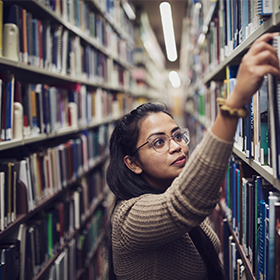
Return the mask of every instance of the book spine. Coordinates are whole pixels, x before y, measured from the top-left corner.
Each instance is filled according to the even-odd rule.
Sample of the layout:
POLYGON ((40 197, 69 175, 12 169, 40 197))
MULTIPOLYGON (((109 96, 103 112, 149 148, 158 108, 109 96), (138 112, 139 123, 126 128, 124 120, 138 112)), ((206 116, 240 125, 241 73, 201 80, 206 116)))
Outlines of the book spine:
POLYGON ((275 248, 275 279, 280 279, 280 203, 278 202, 274 204, 275 210, 275 248))
POLYGON ((271 192, 270 191, 268 199, 269 201, 269 227, 268 231, 269 235, 269 241, 268 252, 269 256, 268 263, 268 280, 272 280, 275 279, 274 277, 275 253, 275 208, 274 206, 275 202, 279 201, 279 197, 278 197, 271 192))
POLYGON ((263 200, 261 201, 260 202, 260 232, 259 251, 259 277, 260 279, 264 279, 265 271, 265 241, 266 243, 265 234, 265 224, 266 216, 265 201, 263 200))

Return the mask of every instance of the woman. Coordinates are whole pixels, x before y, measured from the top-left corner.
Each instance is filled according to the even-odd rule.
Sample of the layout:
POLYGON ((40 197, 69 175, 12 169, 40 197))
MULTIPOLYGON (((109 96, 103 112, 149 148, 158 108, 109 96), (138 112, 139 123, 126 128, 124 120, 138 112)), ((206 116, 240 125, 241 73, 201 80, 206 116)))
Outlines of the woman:
MULTIPOLYGON (((112 255, 114 276, 118 279, 224 279, 223 272, 218 258, 219 246, 219 240, 211 228, 207 217, 211 214, 220 197, 220 187, 224 178, 228 161, 232 151, 233 140, 238 120, 226 112, 220 112, 211 128, 189 158, 188 149, 189 136, 188 131, 180 129, 170 115, 163 107, 155 104, 143 104, 124 117, 116 126, 112 134, 110 142, 110 161, 107 172, 107 181, 110 188, 116 197, 116 203, 112 213, 112 255)), ((276 34, 265 34, 256 41, 244 57, 240 65, 235 88, 225 103, 229 108, 242 109, 250 101, 252 96, 261 85, 264 75, 269 73, 279 77, 279 62, 276 52, 269 42, 276 34)))

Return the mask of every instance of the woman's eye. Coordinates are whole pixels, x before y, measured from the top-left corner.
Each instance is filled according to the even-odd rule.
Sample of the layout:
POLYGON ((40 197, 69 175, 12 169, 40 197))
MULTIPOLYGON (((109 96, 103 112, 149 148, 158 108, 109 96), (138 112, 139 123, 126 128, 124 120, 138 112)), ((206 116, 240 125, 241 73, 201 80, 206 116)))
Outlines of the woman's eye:
POLYGON ((165 142, 164 140, 165 139, 160 138, 156 139, 153 143, 153 145, 157 147, 162 146, 166 143, 165 142))
POLYGON ((176 134, 174 137, 177 141, 180 140, 178 141, 182 140, 182 134, 180 133, 176 134))

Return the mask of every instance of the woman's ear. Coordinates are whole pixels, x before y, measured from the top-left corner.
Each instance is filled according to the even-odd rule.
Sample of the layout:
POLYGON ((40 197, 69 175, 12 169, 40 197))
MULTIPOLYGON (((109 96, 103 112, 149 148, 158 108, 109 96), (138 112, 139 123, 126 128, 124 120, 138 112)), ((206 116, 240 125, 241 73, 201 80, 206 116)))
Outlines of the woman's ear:
POLYGON ((138 175, 142 173, 143 170, 142 169, 136 161, 136 160, 133 159, 127 155, 124 158, 124 162, 127 167, 133 172, 138 175))

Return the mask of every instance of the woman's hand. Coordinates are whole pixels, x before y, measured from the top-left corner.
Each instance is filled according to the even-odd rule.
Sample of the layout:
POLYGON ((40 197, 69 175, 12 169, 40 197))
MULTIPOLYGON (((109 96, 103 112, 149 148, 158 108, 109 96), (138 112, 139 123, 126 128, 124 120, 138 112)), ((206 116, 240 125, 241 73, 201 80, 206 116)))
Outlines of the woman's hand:
POLYGON ((236 108, 240 108, 244 106, 250 102, 251 98, 257 91, 260 87, 263 81, 263 76, 266 74, 271 74, 280 79, 280 74, 279 61, 276 50, 269 42, 271 39, 280 33, 267 33, 258 38, 252 45, 249 50, 243 58, 238 71, 237 77, 236 84, 231 94, 226 101, 226 103, 229 107, 236 108))

